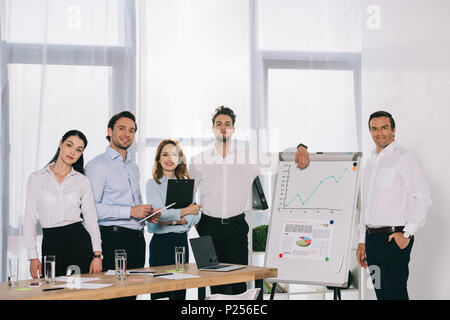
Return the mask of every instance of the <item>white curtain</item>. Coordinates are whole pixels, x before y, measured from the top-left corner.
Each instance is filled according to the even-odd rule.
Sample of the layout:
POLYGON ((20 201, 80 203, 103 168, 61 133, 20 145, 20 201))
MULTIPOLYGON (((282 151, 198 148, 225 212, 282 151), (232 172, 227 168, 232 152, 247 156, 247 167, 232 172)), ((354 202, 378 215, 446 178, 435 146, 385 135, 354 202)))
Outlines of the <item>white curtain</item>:
POLYGON ((85 163, 105 150, 107 145, 106 134, 107 122, 112 114, 124 109, 135 111, 136 98, 135 15, 134 0, 1 0, 2 59, 2 90, 2 107, 2 141, 2 201, 2 241, 2 262, 4 267, 7 255, 20 256, 20 279, 29 278, 27 255, 24 246, 22 231, 27 179, 32 172, 44 167, 54 155, 59 141, 64 133, 72 129, 78 129, 87 135, 88 145, 84 155, 85 163), (3 78, 7 70, 8 76, 3 78))

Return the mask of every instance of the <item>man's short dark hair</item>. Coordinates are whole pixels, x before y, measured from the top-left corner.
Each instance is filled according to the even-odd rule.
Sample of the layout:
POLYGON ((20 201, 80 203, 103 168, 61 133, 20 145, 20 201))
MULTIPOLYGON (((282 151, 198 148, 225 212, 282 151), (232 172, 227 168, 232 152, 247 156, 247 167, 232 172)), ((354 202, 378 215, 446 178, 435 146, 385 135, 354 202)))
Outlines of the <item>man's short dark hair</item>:
POLYGON ((385 117, 389 118, 392 130, 395 129, 395 122, 391 114, 385 111, 379 111, 372 113, 369 118, 368 124, 369 126, 369 131, 370 129, 370 121, 374 118, 385 117))
MULTIPOLYGON (((121 118, 128 118, 132 120, 135 124, 135 131, 136 133, 137 129, 136 119, 133 113, 129 111, 123 111, 121 112, 116 114, 112 117, 108 123, 108 128, 111 128, 112 131, 114 128, 115 123, 121 118)), ((110 136, 106 136, 106 138, 109 142, 110 140, 110 136)))
POLYGON ((220 107, 216 109, 214 113, 212 119, 212 123, 214 127, 216 117, 220 115, 226 115, 231 117, 233 126, 234 126, 236 118, 236 116, 232 109, 229 108, 224 106, 220 106, 220 107))

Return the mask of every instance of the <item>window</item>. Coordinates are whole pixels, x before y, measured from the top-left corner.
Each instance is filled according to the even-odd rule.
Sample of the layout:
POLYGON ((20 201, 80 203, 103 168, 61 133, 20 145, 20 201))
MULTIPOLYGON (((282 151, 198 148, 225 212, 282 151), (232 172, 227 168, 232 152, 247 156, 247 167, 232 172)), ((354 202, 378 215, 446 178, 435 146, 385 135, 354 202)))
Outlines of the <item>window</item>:
MULTIPOLYGON (((8 224, 8 232, 3 237, 3 248, 19 256, 23 262, 27 259, 21 231, 23 220, 26 192, 26 184, 30 173, 45 166, 55 153, 59 140, 67 130, 77 129, 85 133, 88 139, 88 145, 84 155, 85 163, 106 149, 106 126, 111 115, 125 108, 135 111, 136 92, 135 43, 136 34, 134 0, 10 0, 2 3, 2 34, 7 54, 4 62, 8 72, 9 99, 2 99, 2 108, 8 109, 9 125, 6 138, 11 147, 8 160, 4 162, 5 171, 10 173, 8 183, 2 190, 9 202, 3 206, 9 214, 1 219, 8 224)), ((28 264, 21 263, 20 278, 29 278, 28 264)), ((6 259, 2 259, 2 277, 5 276, 6 259)))
MULTIPOLYGON (((148 44, 145 58, 148 62, 146 91, 148 103, 144 107, 146 113, 145 130, 147 153, 146 161, 152 163, 157 146, 163 138, 173 138, 179 140, 188 160, 199 152, 213 140, 211 116, 216 108, 222 105, 232 108, 237 116, 236 122, 237 136, 247 140, 248 134, 244 131, 250 128, 249 31, 249 8, 248 1, 238 0, 193 1, 175 0, 152 0, 147 3, 147 26, 143 33, 148 44)), ((151 178, 151 171, 148 167, 145 172, 145 181, 151 178)))

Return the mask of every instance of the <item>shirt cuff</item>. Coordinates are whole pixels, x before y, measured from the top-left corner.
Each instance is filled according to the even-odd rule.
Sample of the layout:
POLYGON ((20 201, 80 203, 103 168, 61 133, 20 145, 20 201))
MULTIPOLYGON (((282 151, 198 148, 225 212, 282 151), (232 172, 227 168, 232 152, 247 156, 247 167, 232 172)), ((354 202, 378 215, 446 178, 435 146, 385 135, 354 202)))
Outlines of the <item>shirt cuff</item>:
POLYGON ((365 231, 364 233, 360 233, 359 236, 359 243, 365 243, 366 237, 365 231))
POLYGON ((38 254, 36 250, 32 250, 34 251, 29 252, 28 256, 28 260, 36 259, 40 259, 39 258, 38 254))
POLYGON ((407 223, 404 228, 403 231, 403 232, 407 232, 408 233, 412 236, 417 230, 418 228, 419 227, 410 223, 407 223))
POLYGON ((181 213, 181 209, 170 209, 161 212, 161 216, 160 221, 165 222, 170 221, 174 221, 172 220, 178 221, 182 218, 180 217, 181 213))
POLYGON ((131 207, 125 206, 121 207, 119 207, 119 216, 120 220, 126 220, 131 219, 131 207))
POLYGON ((102 252, 102 248, 101 244, 97 244, 93 245, 93 252, 100 251, 98 252, 102 252))

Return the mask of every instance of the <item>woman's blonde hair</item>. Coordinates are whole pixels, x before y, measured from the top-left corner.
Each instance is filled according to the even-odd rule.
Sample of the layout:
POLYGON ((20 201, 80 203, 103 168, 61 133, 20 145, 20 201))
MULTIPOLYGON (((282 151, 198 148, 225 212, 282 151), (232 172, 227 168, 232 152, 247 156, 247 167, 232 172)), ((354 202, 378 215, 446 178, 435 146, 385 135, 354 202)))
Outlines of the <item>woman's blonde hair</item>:
POLYGON ((161 165, 160 161, 162 150, 166 145, 170 144, 174 145, 177 151, 179 159, 178 164, 175 170, 175 177, 178 179, 189 179, 189 176, 186 163, 186 159, 182 150, 179 144, 176 140, 169 139, 165 139, 158 145, 155 157, 155 161, 153 171, 153 177, 157 184, 161 184, 160 180, 163 176, 163 169, 161 165))

